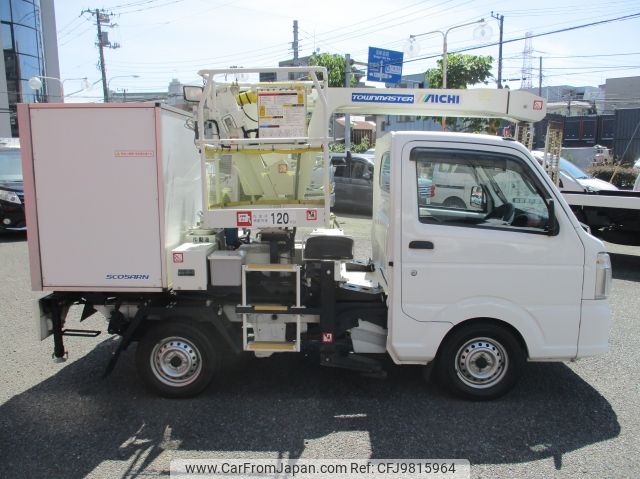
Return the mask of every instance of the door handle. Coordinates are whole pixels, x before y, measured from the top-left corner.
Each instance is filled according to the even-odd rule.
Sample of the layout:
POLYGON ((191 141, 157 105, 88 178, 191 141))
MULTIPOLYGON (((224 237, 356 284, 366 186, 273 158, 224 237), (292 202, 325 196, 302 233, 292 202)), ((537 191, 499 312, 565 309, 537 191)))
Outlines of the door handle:
POLYGON ((426 249, 433 250, 434 246, 433 242, 429 241, 411 241, 409 244, 409 248, 412 249, 426 249))

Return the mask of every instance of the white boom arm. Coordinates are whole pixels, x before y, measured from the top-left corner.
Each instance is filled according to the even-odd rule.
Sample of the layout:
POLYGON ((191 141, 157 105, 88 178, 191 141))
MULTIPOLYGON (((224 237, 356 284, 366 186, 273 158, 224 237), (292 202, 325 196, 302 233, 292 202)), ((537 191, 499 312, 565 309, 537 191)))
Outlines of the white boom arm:
MULTIPOLYGON (((507 89, 478 89, 468 90, 438 89, 397 89, 337 88, 329 88, 327 92, 328 113, 338 112, 368 114, 470 117, 504 118, 513 121, 537 122, 546 116, 546 103, 544 99, 524 91, 511 91, 507 89)), ((321 136, 322 131, 327 129, 322 115, 314 115, 310 124, 310 136, 321 136)))

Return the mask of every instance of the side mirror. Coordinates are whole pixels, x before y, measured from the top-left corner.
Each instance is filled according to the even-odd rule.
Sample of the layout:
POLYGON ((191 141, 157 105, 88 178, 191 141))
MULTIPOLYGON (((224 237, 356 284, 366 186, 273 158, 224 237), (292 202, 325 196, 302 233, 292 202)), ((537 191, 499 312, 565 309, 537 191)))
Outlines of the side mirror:
POLYGON ((365 180, 370 181, 372 180, 372 176, 371 172, 368 171, 363 173, 362 178, 365 180))
POLYGON ((470 201, 469 202, 471 207, 475 207, 485 212, 487 205, 487 197, 485 192, 482 186, 478 185, 479 186, 473 186, 471 189, 470 201))
POLYGON ((185 101, 190 102, 196 102, 194 103, 200 102, 203 92, 203 87, 199 86, 185 85, 183 88, 183 94, 185 101))
POLYGON ((332 166, 336 167, 339 166, 346 166, 346 162, 345 158, 337 157, 336 157, 330 160, 332 166))

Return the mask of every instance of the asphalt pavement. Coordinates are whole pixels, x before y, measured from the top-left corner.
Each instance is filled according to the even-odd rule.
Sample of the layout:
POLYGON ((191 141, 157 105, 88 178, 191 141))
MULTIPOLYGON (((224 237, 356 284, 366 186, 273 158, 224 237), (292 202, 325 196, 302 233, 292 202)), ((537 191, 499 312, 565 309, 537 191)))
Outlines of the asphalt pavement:
MULTIPOLYGON (((40 295, 30 291, 27 247, 24 235, 0 236, 0 272, 4 286, 0 294, 0 362, 0 475, 13 478, 101 478, 166 476, 170 460, 198 458, 465 458, 471 462, 472 477, 608 477, 636 477, 640 468, 640 343, 640 247, 607 244, 613 254, 614 278, 611 298, 615 319, 609 354, 572 363, 528 364, 524 376, 511 394, 489 403, 461 401, 443 393, 437 386, 424 381, 421 367, 387 365, 387 380, 364 378, 350 372, 323 368, 302 356, 281 354, 268 359, 244 358, 226 368, 215 384, 196 399, 170 400, 154 397, 142 387, 134 367, 134 346, 124 354, 110 378, 100 378, 118 340, 105 334, 94 339, 66 338, 69 360, 62 365, 51 362, 52 340, 37 341, 32 301, 40 295)), ((363 258, 370 251, 368 218, 340 216, 346 230, 356 238, 356 255, 363 258)), ((106 323, 96 315, 78 327, 101 329, 106 323)))

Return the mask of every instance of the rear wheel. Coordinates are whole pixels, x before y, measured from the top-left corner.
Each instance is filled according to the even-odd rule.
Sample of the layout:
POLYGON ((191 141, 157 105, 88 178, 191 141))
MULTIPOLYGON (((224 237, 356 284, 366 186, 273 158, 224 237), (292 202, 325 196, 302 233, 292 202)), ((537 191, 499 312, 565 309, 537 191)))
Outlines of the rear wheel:
POLYGON ((153 327, 144 335, 137 348, 136 359, 138 371, 147 387, 162 396, 175 398, 190 397, 198 394, 209 385, 218 367, 219 361, 219 351, 216 351, 213 334, 205 324, 193 322, 172 321, 159 323, 153 327))
POLYGON ((512 333, 506 328, 489 323, 480 323, 467 325, 456 331, 447 338, 443 344, 436 362, 436 373, 441 383, 456 395, 471 399, 485 400, 497 398, 512 389, 520 375, 525 361, 525 355, 522 347, 512 333))

